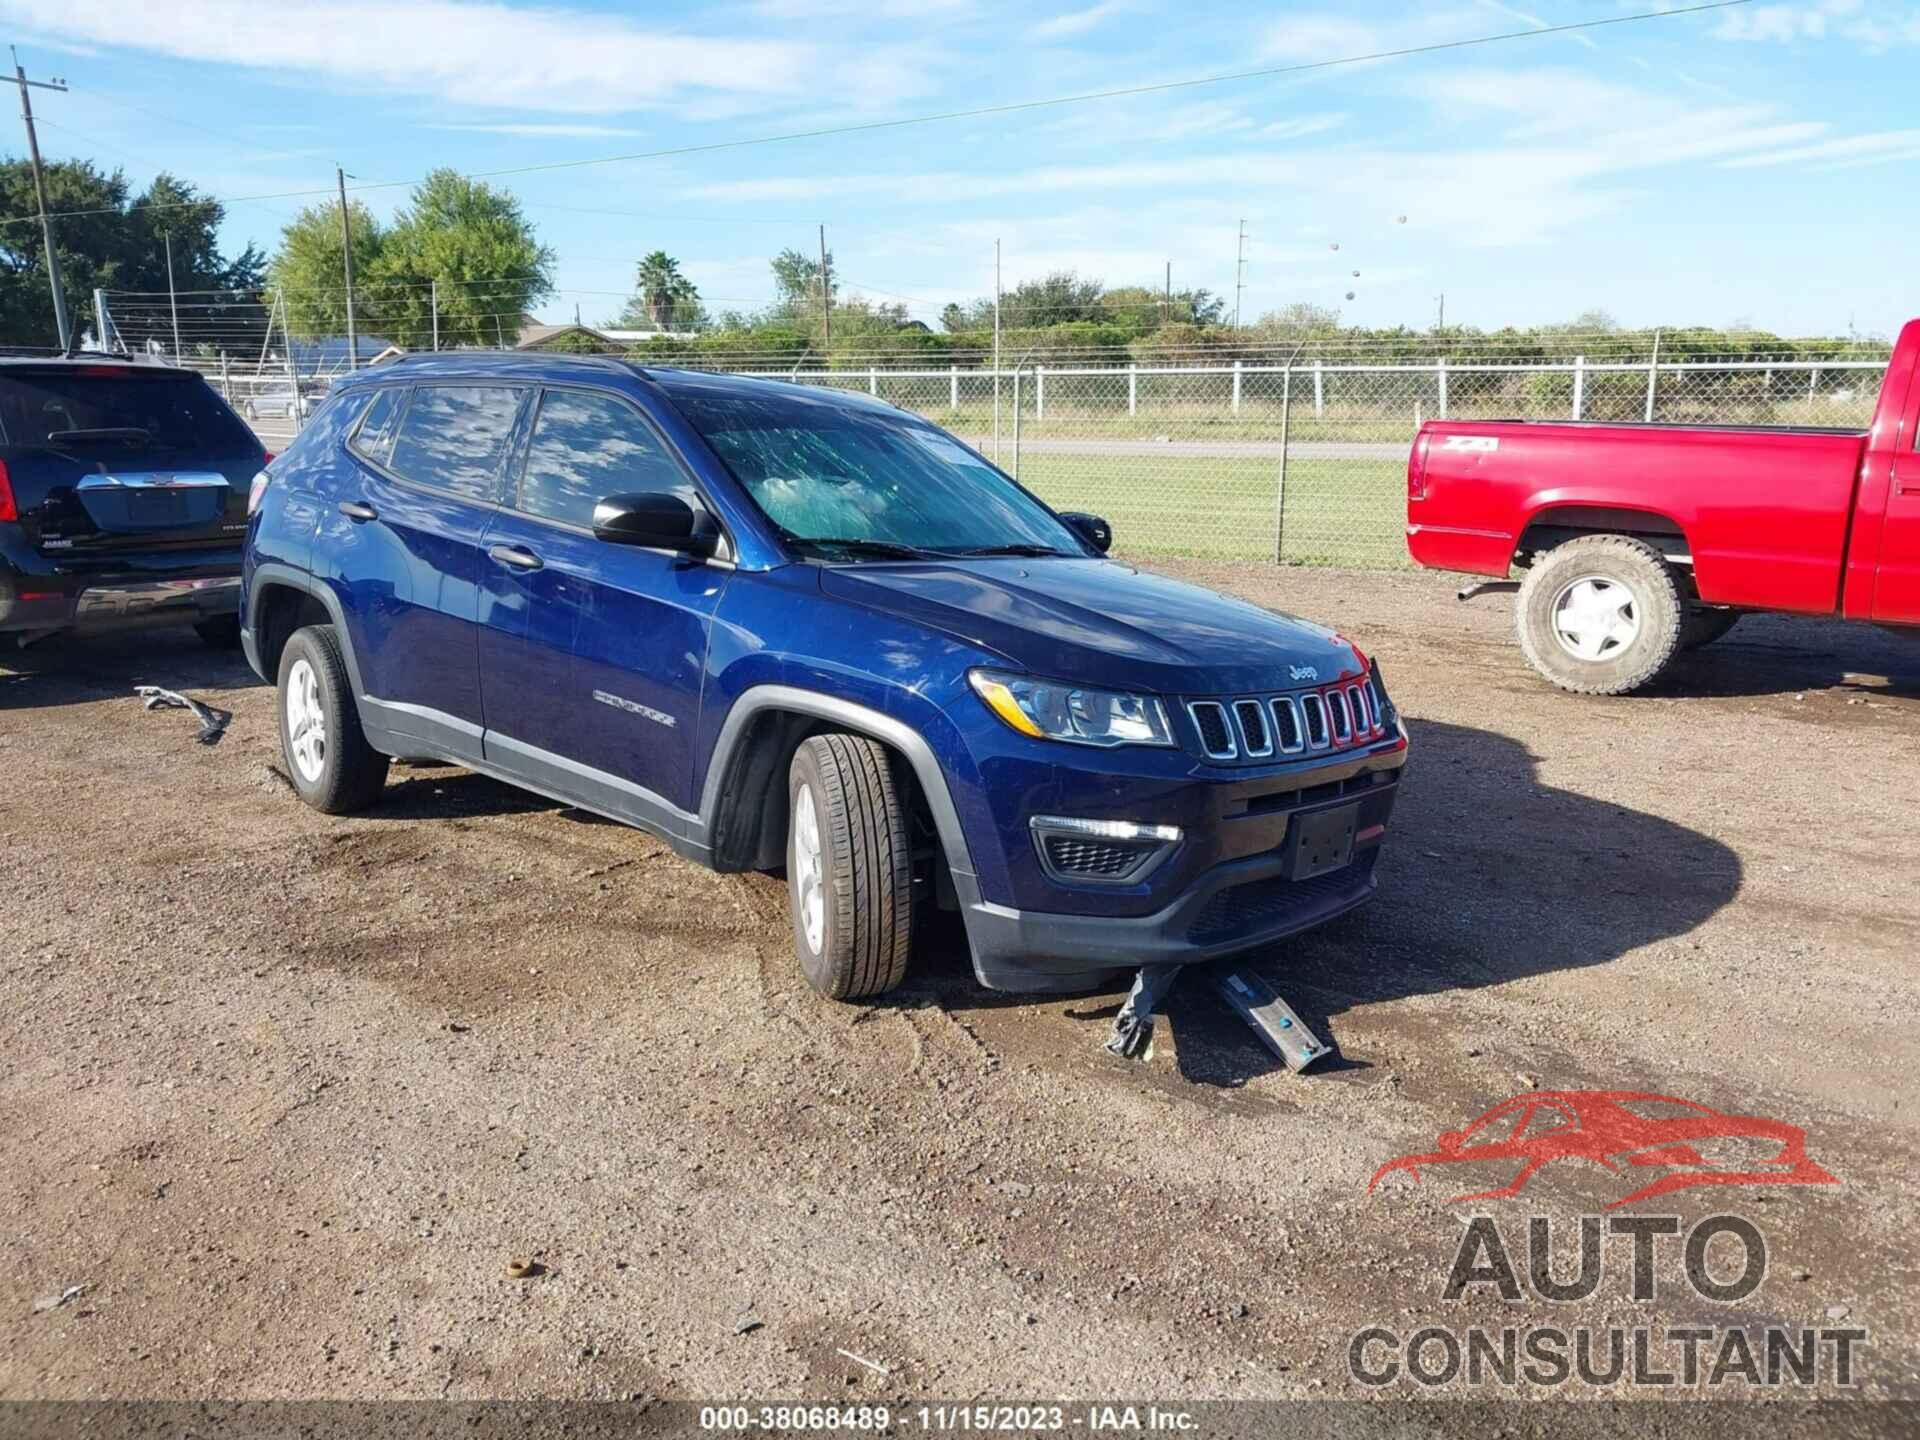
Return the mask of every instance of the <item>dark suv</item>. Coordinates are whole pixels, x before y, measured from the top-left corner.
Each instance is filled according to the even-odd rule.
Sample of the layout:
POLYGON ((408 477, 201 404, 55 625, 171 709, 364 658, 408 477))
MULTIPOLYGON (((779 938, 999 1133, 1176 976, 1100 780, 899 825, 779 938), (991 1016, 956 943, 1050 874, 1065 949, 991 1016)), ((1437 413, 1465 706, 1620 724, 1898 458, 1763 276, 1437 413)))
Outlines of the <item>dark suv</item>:
POLYGON ((191 622, 211 644, 234 643, 248 492, 269 458, 257 438, 195 371, 80 355, 70 359, 0 359, 0 636, 26 642, 68 629, 92 630, 169 620, 191 622))
POLYGON ((299 793, 322 811, 347 812, 378 798, 390 756, 439 757, 658 834, 683 855, 720 870, 786 868, 798 957, 811 983, 836 998, 882 993, 902 979, 919 902, 960 911, 980 982, 1014 991, 1085 988, 1137 964, 1208 959, 1266 944, 1347 911, 1367 899, 1408 741, 1376 672, 1350 642, 1324 628, 1106 560, 1108 528, 1094 516, 1056 514, 966 445, 912 414, 840 391, 586 358, 460 354, 411 358, 343 382, 269 474, 248 538, 242 639, 255 670, 278 683, 286 764, 299 793))

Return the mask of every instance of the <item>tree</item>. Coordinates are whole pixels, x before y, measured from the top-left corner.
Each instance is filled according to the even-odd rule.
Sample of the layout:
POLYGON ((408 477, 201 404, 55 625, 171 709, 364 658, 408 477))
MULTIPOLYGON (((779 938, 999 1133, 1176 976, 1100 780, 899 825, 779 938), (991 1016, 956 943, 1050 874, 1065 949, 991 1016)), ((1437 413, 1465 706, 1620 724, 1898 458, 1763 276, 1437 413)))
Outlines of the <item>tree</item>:
MULTIPOLYGON (((431 172, 416 188, 377 243, 372 261, 365 264, 368 322, 359 327, 414 349, 432 344, 436 303, 440 344, 489 346, 511 341, 524 315, 552 294, 553 251, 540 242, 516 199, 509 193, 445 168, 431 172)), ((355 253, 356 285, 363 271, 356 218, 355 253)))
MULTIPOLYGON (((822 301, 821 260, 790 248, 782 251, 770 261, 776 289, 775 313, 786 317, 820 315, 822 301)), ((827 276, 826 295, 830 299, 838 294, 839 285, 834 276, 833 257, 830 251, 825 256, 827 276)))
POLYGON ((635 293, 614 323, 617 328, 669 330, 698 329, 707 319, 696 286, 680 272, 678 261, 660 249, 648 254, 637 264, 635 293))
MULTIPOLYGON (((347 323, 340 207, 337 202, 325 202, 302 209, 283 229, 280 247, 268 266, 267 277, 275 300, 281 304, 288 331, 303 338, 344 335, 347 323)), ((352 230, 357 328, 365 334, 379 333, 369 294, 358 289, 370 277, 383 245, 384 233, 369 209, 359 201, 349 201, 348 212, 352 230)))
MULTIPOLYGON (((167 305, 166 234, 172 233, 175 284, 181 295, 183 337, 190 346, 197 340, 239 353, 257 344, 264 317, 257 299, 263 259, 250 244, 236 259, 222 257, 216 242, 223 206, 170 175, 162 174, 141 195, 132 196, 122 172, 104 173, 87 161, 63 161, 45 167, 50 212, 93 212, 65 215, 55 221, 55 237, 70 315, 77 328, 89 329, 92 290, 153 292, 122 302, 115 317, 125 338, 136 345, 151 337, 172 345, 171 323, 167 305)), ((0 344, 49 348, 57 342, 38 211, 27 161, 0 161, 0 214, 31 218, 0 225, 0 344)))

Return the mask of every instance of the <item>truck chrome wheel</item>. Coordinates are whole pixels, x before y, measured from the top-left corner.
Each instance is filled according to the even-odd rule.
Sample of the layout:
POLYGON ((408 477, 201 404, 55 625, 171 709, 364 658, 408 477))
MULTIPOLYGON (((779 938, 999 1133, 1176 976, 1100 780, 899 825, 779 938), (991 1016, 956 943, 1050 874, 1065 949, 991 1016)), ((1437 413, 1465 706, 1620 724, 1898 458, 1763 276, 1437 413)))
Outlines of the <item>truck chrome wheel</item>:
POLYGON ((303 779, 311 785, 319 781, 325 766, 327 742, 325 712, 320 699, 318 678, 311 664, 304 658, 295 661, 288 674, 285 694, 286 724, 292 758, 303 779))
POLYGON ((1640 634, 1639 608, 1632 590, 1615 580, 1588 574, 1561 587, 1553 603, 1553 627, 1556 640, 1571 656, 1583 661, 1604 661, 1630 647, 1640 634))
POLYGON ((819 819, 811 786, 803 784, 799 787, 794 806, 794 868, 792 880, 806 945, 815 954, 820 953, 824 939, 825 919, 825 900, 819 819))

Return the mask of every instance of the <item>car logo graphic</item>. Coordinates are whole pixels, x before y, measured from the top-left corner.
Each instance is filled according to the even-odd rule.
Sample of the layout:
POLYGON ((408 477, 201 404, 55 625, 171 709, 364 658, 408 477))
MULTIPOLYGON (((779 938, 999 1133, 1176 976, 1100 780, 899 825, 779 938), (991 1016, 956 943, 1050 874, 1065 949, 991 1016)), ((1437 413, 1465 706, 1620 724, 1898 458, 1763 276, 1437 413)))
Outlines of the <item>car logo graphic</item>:
POLYGON ((1295 665, 1289 667, 1289 674, 1291 681, 1318 680, 1318 672, 1316 667, 1295 665))
POLYGON ((1638 1169, 1664 1172, 1604 1208, 1613 1209, 1700 1185, 1828 1185, 1842 1182, 1805 1153, 1806 1131, 1793 1124, 1754 1116, 1730 1115, 1690 1101, 1644 1091, 1531 1091, 1498 1104, 1461 1129, 1441 1134, 1434 1151, 1404 1155, 1382 1165, 1369 1182, 1369 1193, 1390 1173, 1405 1171, 1418 1180, 1424 1168, 1466 1163, 1517 1162, 1519 1167, 1507 1185, 1454 1197, 1453 1204, 1518 1195, 1541 1168, 1555 1161, 1583 1159, 1628 1178, 1638 1169))

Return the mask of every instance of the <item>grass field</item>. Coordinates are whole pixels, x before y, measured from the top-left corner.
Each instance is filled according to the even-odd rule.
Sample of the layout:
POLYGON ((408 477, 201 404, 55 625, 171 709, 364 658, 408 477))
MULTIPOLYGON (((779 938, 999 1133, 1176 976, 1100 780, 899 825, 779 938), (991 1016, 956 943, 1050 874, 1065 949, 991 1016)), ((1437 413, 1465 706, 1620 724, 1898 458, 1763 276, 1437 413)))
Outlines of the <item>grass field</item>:
POLYGON ((1405 466, 1396 461, 1289 459, 1284 507, 1280 505, 1278 465, 1268 458, 1163 458, 1151 456, 1088 456, 1030 453, 1022 456, 1019 479, 1057 509, 1092 511, 1112 522, 1118 553, 1400 569, 1408 564, 1403 541, 1405 466))

